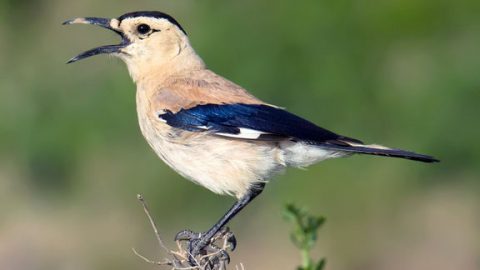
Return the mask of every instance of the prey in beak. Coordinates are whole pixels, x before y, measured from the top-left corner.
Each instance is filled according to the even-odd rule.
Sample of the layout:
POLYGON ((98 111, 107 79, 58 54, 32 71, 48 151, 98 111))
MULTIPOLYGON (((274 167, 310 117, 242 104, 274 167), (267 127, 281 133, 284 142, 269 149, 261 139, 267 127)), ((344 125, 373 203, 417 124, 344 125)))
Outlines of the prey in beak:
POLYGON ((118 27, 119 21, 116 19, 112 19, 89 17, 83 18, 77 18, 63 22, 63 25, 80 24, 87 24, 96 25, 113 31, 120 35, 122 39, 122 43, 115 45, 107 45, 98 47, 84 52, 70 59, 67 63, 68 64, 99 54, 105 54, 120 53, 121 49, 124 48, 130 44, 130 41, 118 27))

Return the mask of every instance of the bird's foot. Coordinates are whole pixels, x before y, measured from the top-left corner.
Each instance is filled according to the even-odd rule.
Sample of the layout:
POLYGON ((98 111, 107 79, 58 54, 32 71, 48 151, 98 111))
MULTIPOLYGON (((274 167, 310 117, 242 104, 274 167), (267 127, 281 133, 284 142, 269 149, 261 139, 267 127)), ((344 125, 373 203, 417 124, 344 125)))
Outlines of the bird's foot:
POLYGON ((236 246, 236 241, 235 237, 228 227, 225 227, 212 237, 209 240, 206 233, 198 233, 188 230, 184 230, 177 233, 175 239, 179 244, 184 246, 187 253, 188 259, 191 266, 205 266, 205 269, 224 269, 226 264, 230 263, 230 257, 226 250, 233 251, 236 246))

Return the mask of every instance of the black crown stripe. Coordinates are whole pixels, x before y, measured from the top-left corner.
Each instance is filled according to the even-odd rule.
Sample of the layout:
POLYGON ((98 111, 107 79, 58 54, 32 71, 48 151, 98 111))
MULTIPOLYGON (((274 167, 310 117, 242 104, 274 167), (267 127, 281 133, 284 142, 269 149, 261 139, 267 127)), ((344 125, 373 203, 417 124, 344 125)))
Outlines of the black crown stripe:
POLYGON ((125 19, 127 18, 144 17, 150 17, 160 19, 162 18, 167 20, 171 23, 175 25, 186 35, 187 35, 186 31, 183 28, 173 17, 165 13, 157 11, 135 11, 137 12, 132 12, 121 15, 118 19, 120 22, 125 19))

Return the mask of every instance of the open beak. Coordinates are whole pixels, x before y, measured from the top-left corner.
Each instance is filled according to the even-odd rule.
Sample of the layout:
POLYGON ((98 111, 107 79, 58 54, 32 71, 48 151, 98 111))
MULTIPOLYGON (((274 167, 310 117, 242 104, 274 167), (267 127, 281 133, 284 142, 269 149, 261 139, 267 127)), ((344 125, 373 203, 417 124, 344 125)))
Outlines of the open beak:
POLYGON ((122 48, 124 48, 130 44, 130 42, 122 32, 112 26, 112 19, 89 17, 84 18, 77 18, 70 20, 65 21, 62 25, 79 24, 90 24, 99 26, 114 31, 122 37, 122 43, 115 45, 107 45, 95 48, 84 52, 70 59, 67 64, 75 62, 95 55, 102 54, 106 54, 119 53, 122 48))

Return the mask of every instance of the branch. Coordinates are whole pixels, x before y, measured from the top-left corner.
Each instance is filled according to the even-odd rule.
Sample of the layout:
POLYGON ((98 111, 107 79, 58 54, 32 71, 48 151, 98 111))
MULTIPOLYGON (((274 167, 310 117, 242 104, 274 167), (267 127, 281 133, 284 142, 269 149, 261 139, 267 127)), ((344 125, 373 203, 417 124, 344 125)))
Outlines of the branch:
MULTIPOLYGON (((154 231, 159 247, 165 251, 168 255, 168 257, 161 261, 154 261, 140 254, 136 249, 132 248, 134 254, 144 261, 150 264, 160 266, 168 266, 172 267, 172 270, 226 270, 226 267, 230 260, 227 250, 232 250, 232 244, 230 241, 233 235, 227 227, 219 231, 211 240, 209 244, 200 253, 201 255, 194 257, 188 252, 190 243, 189 240, 182 240, 176 241, 177 246, 177 250, 172 250, 167 247, 161 237, 156 224, 151 214, 147 203, 142 195, 138 193, 137 198, 140 202, 152 228, 154 231), (190 263, 189 258, 192 258, 194 263, 190 263)), ((240 270, 244 270, 244 266, 240 263, 240 270)), ((236 265, 237 270, 239 269, 236 265)))

